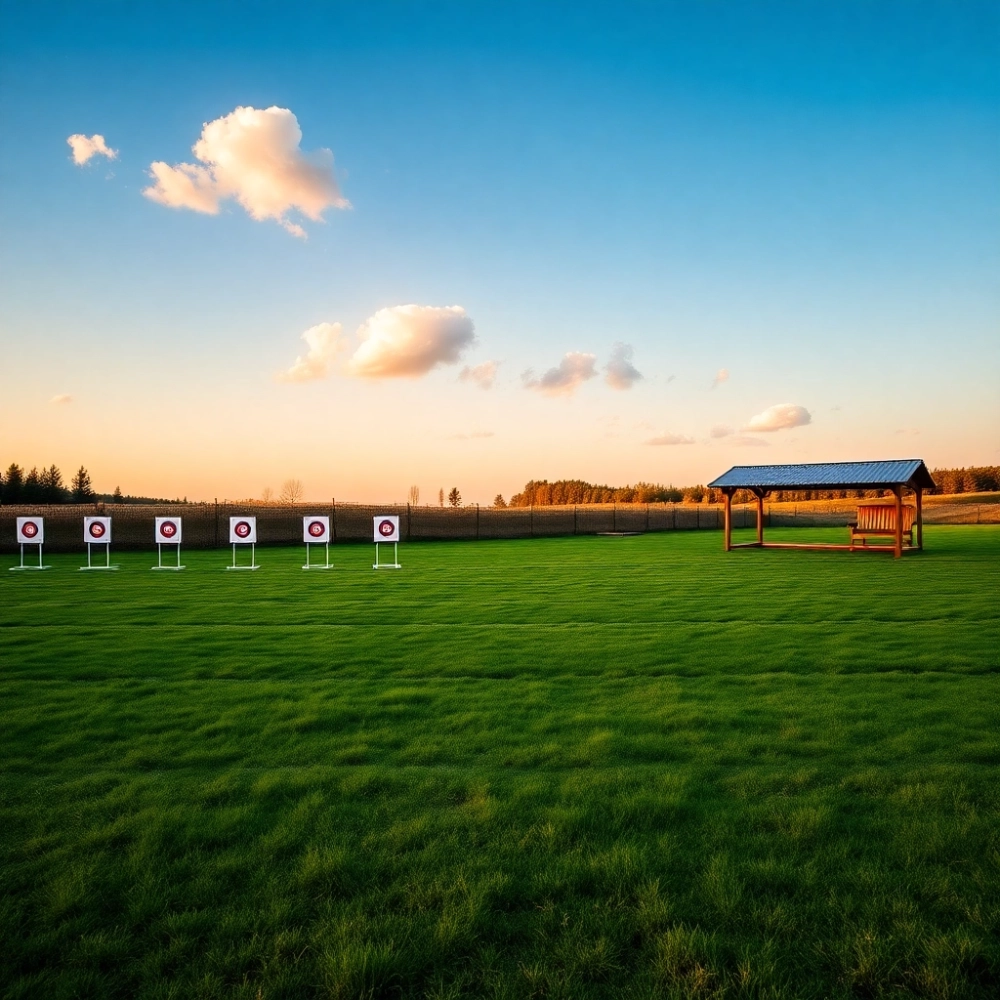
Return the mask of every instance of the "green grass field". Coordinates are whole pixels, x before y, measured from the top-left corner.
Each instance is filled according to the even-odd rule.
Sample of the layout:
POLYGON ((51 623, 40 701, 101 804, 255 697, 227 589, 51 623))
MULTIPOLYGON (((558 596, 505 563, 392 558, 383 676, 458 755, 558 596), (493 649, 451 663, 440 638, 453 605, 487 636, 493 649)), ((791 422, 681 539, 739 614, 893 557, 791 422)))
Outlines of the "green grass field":
MULTIPOLYGON (((747 550, 723 554, 719 532, 472 543, 421 543, 401 548, 402 572, 372 572, 372 546, 336 547, 334 572, 303 573, 301 549, 259 549, 259 573, 224 573, 228 551, 186 552, 184 574, 149 573, 150 554, 120 555, 120 573, 79 574, 80 556, 54 556, 50 573, 0 573, 0 993, 8 998, 717 997, 996 997, 1000 985, 1000 528, 929 527, 926 552, 897 561, 883 555, 747 550)), ((844 529, 814 529, 807 536, 843 540, 844 529)), ((803 539, 791 528, 768 537, 803 539)))

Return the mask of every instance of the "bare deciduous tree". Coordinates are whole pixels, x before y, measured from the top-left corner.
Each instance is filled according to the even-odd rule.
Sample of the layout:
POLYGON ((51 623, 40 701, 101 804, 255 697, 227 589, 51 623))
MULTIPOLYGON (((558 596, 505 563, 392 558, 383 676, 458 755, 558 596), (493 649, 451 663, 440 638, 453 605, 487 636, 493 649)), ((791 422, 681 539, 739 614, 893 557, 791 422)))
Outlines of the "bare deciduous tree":
POLYGON ((408 496, 408 503, 413 506, 415 506, 419 504, 420 491, 419 486, 413 485, 409 487, 408 496))
POLYGON ((269 487, 265 487, 262 492, 261 499, 263 503, 267 504, 273 502, 273 490, 269 487))
POLYGON ((292 478, 285 481, 282 485, 279 499, 282 503, 291 504, 302 502, 304 495, 304 490, 301 480, 292 478))

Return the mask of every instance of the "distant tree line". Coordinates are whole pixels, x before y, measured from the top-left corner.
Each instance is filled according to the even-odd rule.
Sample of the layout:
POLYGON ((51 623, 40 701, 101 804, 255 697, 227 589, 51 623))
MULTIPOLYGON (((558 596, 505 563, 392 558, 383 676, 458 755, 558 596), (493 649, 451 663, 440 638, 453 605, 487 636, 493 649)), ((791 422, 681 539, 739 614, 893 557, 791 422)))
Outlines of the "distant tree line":
MULTIPOLYGON (((522 491, 512 496, 509 502, 509 507, 620 503, 722 503, 723 496, 720 490, 698 485, 681 488, 640 482, 633 486, 615 487, 591 484, 581 480, 532 480, 527 483, 522 491)), ((969 492, 988 492, 1000 490, 1000 466, 986 466, 955 469, 935 469, 930 471, 937 487, 935 494, 951 494, 969 492)), ((774 502, 850 499, 871 499, 891 495, 887 490, 842 490, 773 491, 769 499, 774 502)), ((736 490, 733 498, 735 503, 750 503, 755 499, 749 490, 736 490)), ((496 507, 508 506, 499 495, 493 502, 496 507)))
POLYGON ((47 468, 32 467, 27 472, 14 462, 0 475, 0 503, 7 505, 91 504, 99 501, 115 503, 163 503, 182 502, 158 498, 123 495, 117 486, 112 494, 99 494, 94 490, 89 472, 82 465, 74 475, 68 485, 64 482, 61 471, 53 464, 47 468))

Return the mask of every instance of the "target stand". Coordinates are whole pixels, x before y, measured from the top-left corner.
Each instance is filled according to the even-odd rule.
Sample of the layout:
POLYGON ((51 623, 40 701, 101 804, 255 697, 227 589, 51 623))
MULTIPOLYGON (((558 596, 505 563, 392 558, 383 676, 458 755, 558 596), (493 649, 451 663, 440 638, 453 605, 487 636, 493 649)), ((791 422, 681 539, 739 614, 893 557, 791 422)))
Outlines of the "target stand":
POLYGON ((110 564, 110 541, 106 542, 91 542, 87 541, 87 548, 88 562, 86 566, 80 567, 80 571, 117 571, 120 567, 116 564, 110 564), (106 564, 92 563, 92 547, 95 545, 104 545, 106 552, 106 564))
POLYGON ((154 571, 178 571, 187 568, 180 563, 180 543, 167 543, 170 544, 175 544, 176 552, 176 564, 164 564, 162 558, 162 549, 163 543, 157 542, 158 556, 158 564, 150 569, 154 571))
POLYGON ((335 567, 329 562, 329 543, 312 543, 306 540, 305 544, 306 552, 306 562, 302 567, 303 570, 329 570, 335 567), (316 563, 311 561, 310 550, 312 544, 323 544, 325 551, 325 564, 316 563))
POLYGON ((36 570, 34 571, 47 570, 52 566, 43 564, 43 543, 37 543, 38 553, 38 566, 31 563, 25 564, 25 544, 32 544, 30 543, 20 543, 20 564, 15 566, 9 567, 11 571, 36 570))
POLYGON ((393 542, 394 555, 392 563, 385 563, 381 561, 379 547, 380 543, 376 540, 376 561, 373 565, 373 569, 400 569, 402 568, 398 561, 398 542, 393 542))
POLYGON ((250 543, 251 557, 251 561, 249 565, 239 564, 237 558, 237 543, 232 543, 232 563, 225 569, 230 570, 252 571, 261 568, 255 561, 255 543, 250 543))

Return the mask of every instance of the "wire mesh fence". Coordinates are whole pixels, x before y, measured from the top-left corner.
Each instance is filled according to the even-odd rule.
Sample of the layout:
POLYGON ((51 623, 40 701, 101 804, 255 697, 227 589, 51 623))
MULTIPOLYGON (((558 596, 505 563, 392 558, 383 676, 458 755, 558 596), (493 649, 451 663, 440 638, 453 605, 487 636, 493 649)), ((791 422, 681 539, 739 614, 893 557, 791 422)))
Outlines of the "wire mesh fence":
MULTIPOLYGON (((256 516, 258 545, 302 544, 302 516, 329 515, 333 544, 373 541, 373 516, 399 515, 401 540, 477 540, 722 529, 724 516, 722 505, 675 503, 578 505, 507 508, 345 504, 341 503, 284 505, 224 502, 152 505, 114 504, 0 507, 0 552, 16 553, 16 517, 25 516, 45 517, 45 549, 54 552, 83 550, 83 517, 98 514, 112 517, 112 548, 126 550, 154 549, 154 519, 159 516, 182 517, 184 548, 222 548, 228 546, 230 516, 256 516)), ((777 527, 841 527, 854 519, 857 501, 841 501, 765 504, 765 525, 777 527)), ((924 522, 931 524, 1000 523, 1000 502, 975 502, 969 497, 942 503, 935 497, 925 501, 924 522)), ((733 507, 733 527, 754 527, 757 512, 752 504, 733 507)))

